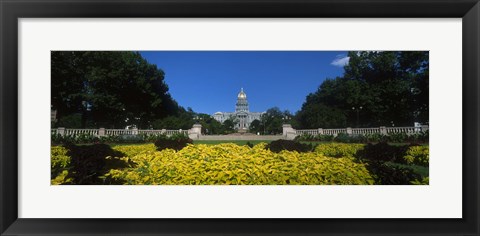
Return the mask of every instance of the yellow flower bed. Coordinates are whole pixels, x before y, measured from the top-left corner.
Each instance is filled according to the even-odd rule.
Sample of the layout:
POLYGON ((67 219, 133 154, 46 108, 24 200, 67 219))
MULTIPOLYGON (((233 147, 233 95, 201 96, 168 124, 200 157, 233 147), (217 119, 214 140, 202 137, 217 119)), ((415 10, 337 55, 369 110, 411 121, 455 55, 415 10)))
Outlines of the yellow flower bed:
POLYGON ((123 153, 127 156, 130 157, 140 154, 151 154, 155 152, 156 152, 156 148, 154 144, 152 143, 148 143, 150 144, 134 145, 123 145, 113 146, 112 149, 119 151, 123 153))
POLYGON ((357 151, 361 150, 366 146, 363 144, 357 144, 335 143, 328 143, 326 144, 320 144, 315 148, 315 152, 331 157, 354 157, 357 152, 357 151))
POLYGON ((352 157, 334 158, 329 157, 317 152, 303 153, 284 151, 276 153, 264 149, 265 143, 259 144, 251 148, 247 146, 240 146, 228 143, 209 146, 200 144, 196 145, 190 145, 177 152, 168 148, 162 151, 154 151, 154 147, 147 145, 118 146, 113 149, 126 153, 127 157, 121 158, 125 161, 130 160, 137 164, 134 168, 116 169, 110 171, 107 176, 114 179, 125 181, 126 184, 139 185, 239 185, 327 185, 342 184, 346 185, 365 184, 373 184, 374 180, 363 164, 356 163, 352 157))

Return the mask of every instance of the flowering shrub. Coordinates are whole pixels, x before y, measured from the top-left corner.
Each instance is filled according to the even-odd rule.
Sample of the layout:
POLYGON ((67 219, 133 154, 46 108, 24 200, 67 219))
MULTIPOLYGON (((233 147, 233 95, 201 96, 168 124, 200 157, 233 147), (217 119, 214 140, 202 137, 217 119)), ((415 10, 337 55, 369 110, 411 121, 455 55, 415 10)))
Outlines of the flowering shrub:
POLYGON ((355 144, 335 143, 330 143, 326 144, 320 144, 315 148, 315 152, 318 153, 322 154, 329 157, 355 157, 358 151, 363 149, 365 145, 361 144, 355 144))
POLYGON ((85 145, 81 146, 69 145, 67 147, 53 146, 51 158, 52 184, 105 184, 200 185, 302 185, 405 184, 428 184, 428 146, 400 146, 394 150, 383 144, 368 147, 376 149, 364 152, 368 145, 336 143, 320 144, 314 151, 301 153, 294 151, 281 150, 277 153, 265 148, 267 144, 261 143, 251 147, 245 145, 241 146, 231 143, 226 143, 214 145, 190 144, 178 151, 169 148, 159 151, 153 143, 137 145, 118 145, 110 147, 106 145, 85 145), (401 162, 392 162, 391 154, 400 155, 401 162), (398 148, 405 150, 401 156, 398 148))
POLYGON ((407 164, 413 164, 428 167, 429 163, 429 147, 427 146, 412 146, 406 151, 406 155, 403 158, 407 164))
POLYGON ((67 178, 69 167, 71 162, 71 158, 67 155, 68 151, 65 147, 57 146, 52 146, 51 149, 51 183, 54 185, 64 183, 69 183, 73 180, 71 178, 67 178))
POLYGON ((302 153, 286 151, 276 153, 265 149, 266 144, 262 143, 251 148, 247 146, 240 146, 233 144, 220 144, 211 146, 203 145, 189 145, 178 152, 171 149, 167 149, 157 152, 141 152, 137 155, 126 158, 137 164, 136 167, 112 170, 106 175, 110 178, 124 180, 126 184, 199 185, 227 185, 231 184, 238 185, 277 185, 292 184, 301 185, 342 184, 350 185, 357 184, 373 184, 373 178, 363 164, 357 163, 351 158, 347 157, 341 158, 331 158, 315 152, 302 153))
POLYGON ((155 152, 156 150, 156 146, 152 143, 148 143, 150 144, 134 145, 117 145, 112 147, 112 149, 121 152, 127 156, 127 157, 131 157, 135 156, 139 154, 151 154, 155 152))

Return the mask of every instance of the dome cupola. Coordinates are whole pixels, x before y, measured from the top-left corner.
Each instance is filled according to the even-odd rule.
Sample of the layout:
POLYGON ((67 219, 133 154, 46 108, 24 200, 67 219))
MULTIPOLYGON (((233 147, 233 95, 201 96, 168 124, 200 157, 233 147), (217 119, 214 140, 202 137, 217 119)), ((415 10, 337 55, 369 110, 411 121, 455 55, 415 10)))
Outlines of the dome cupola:
POLYGON ((241 88, 241 90, 238 94, 237 98, 240 99, 246 99, 247 98, 246 94, 243 90, 243 88, 241 88))

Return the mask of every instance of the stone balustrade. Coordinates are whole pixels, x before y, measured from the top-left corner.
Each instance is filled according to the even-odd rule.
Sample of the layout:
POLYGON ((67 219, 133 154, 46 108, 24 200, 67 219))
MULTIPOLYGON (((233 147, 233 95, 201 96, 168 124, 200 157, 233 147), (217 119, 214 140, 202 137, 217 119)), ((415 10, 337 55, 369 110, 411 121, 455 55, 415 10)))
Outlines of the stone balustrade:
POLYGON ((358 135, 379 134, 386 135, 400 133, 404 133, 409 135, 422 132, 428 131, 428 125, 424 125, 419 127, 389 127, 381 126, 383 127, 363 128, 351 128, 351 127, 335 129, 321 129, 323 128, 315 129, 294 130, 289 124, 283 124, 283 131, 284 129, 283 136, 287 139, 293 139, 297 136, 304 135, 314 135, 312 136, 321 135, 329 135, 336 136, 341 133, 344 133, 350 135, 358 135))
POLYGON ((326 135, 331 135, 335 136, 341 133, 347 133, 348 128, 346 129, 323 129, 323 134, 326 135))
MULTIPOLYGON (((314 129, 296 130, 289 124, 283 124, 283 135, 272 137, 272 139, 278 139, 278 137, 282 137, 286 139, 293 139, 297 136, 304 135, 329 135, 336 136, 341 133, 344 133, 350 135, 357 135, 378 134, 387 135, 399 133, 413 134, 428 131, 429 127, 425 125, 418 127, 386 127, 384 126, 376 128, 353 128, 323 129, 322 128, 314 129)), ((165 129, 159 130, 139 130, 135 128, 131 129, 106 129, 102 128, 98 129, 69 129, 61 127, 55 129, 51 129, 51 134, 65 135, 74 136, 84 134, 100 137, 105 136, 132 135, 142 135, 146 134, 155 135, 165 135, 169 136, 177 134, 182 134, 186 135, 190 138, 196 140, 204 138, 206 139, 214 137, 202 137, 201 128, 202 130, 201 124, 195 124, 191 129, 185 130, 180 129, 178 130, 169 130, 165 129)), ((259 136, 258 139, 262 139, 262 136, 259 136)), ((239 137, 231 137, 231 139, 237 138, 239 137)))
POLYGON ((352 134, 356 135, 360 135, 371 134, 380 133, 381 131, 381 129, 379 128, 352 128, 352 134))
POLYGON ((155 135, 165 135, 169 136, 179 134, 189 135, 189 130, 168 130, 164 129, 160 130, 139 130, 135 128, 131 129, 106 129, 102 128, 98 129, 71 129, 60 127, 55 129, 51 129, 51 134, 56 134, 64 136, 75 136, 83 134, 88 135, 96 136, 97 137, 108 136, 131 135, 140 135, 144 134, 155 135))
POLYGON ((298 130, 297 129, 296 134, 301 135, 315 135, 319 134, 318 130, 316 129, 307 129, 305 130, 298 130))

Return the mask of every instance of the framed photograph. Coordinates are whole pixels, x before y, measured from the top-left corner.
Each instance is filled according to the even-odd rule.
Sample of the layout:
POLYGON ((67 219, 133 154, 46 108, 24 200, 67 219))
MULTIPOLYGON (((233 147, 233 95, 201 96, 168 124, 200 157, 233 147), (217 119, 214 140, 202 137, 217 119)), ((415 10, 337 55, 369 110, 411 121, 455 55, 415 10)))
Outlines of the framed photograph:
POLYGON ((217 234, 264 235, 286 234, 291 235, 479 235, 478 86, 480 4, 477 0, 459 1, 284 1, 99 1, 39 1, 1 1, 1 71, 0 166, 1 172, 0 235, 98 235, 102 234, 151 235, 217 234))

